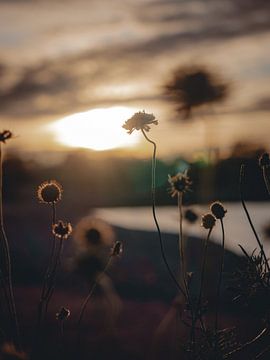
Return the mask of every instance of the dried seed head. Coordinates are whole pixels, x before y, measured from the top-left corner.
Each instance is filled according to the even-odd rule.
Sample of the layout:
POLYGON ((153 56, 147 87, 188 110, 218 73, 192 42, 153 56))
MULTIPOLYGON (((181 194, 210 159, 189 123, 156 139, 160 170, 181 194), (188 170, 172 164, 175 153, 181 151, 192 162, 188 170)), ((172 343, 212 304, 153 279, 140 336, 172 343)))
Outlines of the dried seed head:
POLYGON ((179 193, 184 193, 188 191, 190 191, 190 187, 192 183, 192 182, 188 176, 187 175, 187 171, 183 172, 185 173, 179 173, 174 176, 168 175, 168 181, 170 185, 170 187, 169 191, 172 197, 173 197, 179 193))
POLYGON ((72 227, 70 223, 66 223, 60 220, 59 219, 58 223, 52 225, 52 231, 55 236, 62 239, 67 239, 70 235, 72 232, 72 227))
POLYGON ((130 135, 134 130, 145 130, 147 133, 150 129, 149 125, 153 124, 157 125, 159 123, 158 122, 153 114, 149 114, 144 111, 142 112, 138 112, 134 114, 131 118, 126 121, 122 127, 127 130, 130 135))
POLYGON ((48 204, 54 204, 61 200, 63 191, 62 187, 57 181, 53 180, 48 180, 39 185, 37 192, 37 196, 40 202, 48 204))
POLYGON ((111 256, 119 256, 121 255, 123 250, 122 243, 120 241, 116 241, 113 247, 111 252, 111 256))
POLYGON ((208 214, 203 215, 201 219, 201 226, 205 228, 206 229, 211 229, 215 226, 216 220, 216 218, 210 213, 206 213, 208 214))
POLYGON ((217 201, 217 202, 212 203, 210 207, 210 210, 212 213, 216 218, 216 219, 220 219, 224 218, 225 215, 227 211, 224 207, 223 204, 217 201))
POLYGON ((60 312, 56 313, 56 319, 60 321, 63 321, 68 319, 70 315, 71 311, 70 313, 70 310, 64 307, 63 307, 58 311, 60 312))
POLYGON ((8 130, 2 130, 4 131, 0 132, 0 142, 1 142, 5 143, 6 141, 7 140, 11 139, 13 136, 12 132, 8 130))
POLYGON ((262 168, 266 166, 270 166, 270 160, 269 155, 268 153, 264 153, 260 156, 259 161, 259 166, 262 168))

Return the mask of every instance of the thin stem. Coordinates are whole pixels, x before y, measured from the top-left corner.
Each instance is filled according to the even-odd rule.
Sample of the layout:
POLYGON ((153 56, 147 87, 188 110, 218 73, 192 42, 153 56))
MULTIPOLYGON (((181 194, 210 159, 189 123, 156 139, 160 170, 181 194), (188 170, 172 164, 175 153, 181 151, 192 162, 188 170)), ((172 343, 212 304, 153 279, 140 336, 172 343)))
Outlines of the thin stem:
POLYGON ((207 235, 206 239, 204 243, 203 257, 201 269, 201 273, 200 286, 198 299, 197 312, 198 312, 201 306, 202 296, 204 282, 206 263, 207 253, 208 245, 211 233, 213 228, 210 228, 207 235))
POLYGON ((182 192, 178 192, 178 202, 179 222, 179 236, 178 241, 179 251, 180 261, 181 267, 180 267, 182 274, 183 282, 187 297, 189 300, 189 293, 188 286, 186 278, 186 267, 185 260, 184 247, 183 228, 183 219, 182 208, 183 198, 183 194, 182 192))
MULTIPOLYGON (((56 237, 54 234, 53 236, 50 254, 49 261, 45 274, 44 279, 42 291, 42 297, 44 297, 46 292, 47 284, 51 275, 52 269, 54 265, 55 261, 56 251, 56 237)), ((52 225, 56 223, 56 206, 54 202, 52 205, 52 225)))
POLYGON ((102 277, 103 277, 110 266, 112 261, 113 256, 110 256, 104 269, 94 281, 92 286, 90 289, 88 294, 82 304, 81 307, 77 324, 77 342, 79 346, 80 338, 80 329, 83 318, 87 305, 93 294, 96 288, 102 277))
POLYGON ((45 299, 46 306, 45 311, 47 310, 49 303, 50 300, 53 294, 55 282, 56 275, 57 269, 60 263, 61 259, 61 254, 63 249, 63 245, 64 239, 62 236, 60 239, 59 247, 58 245, 58 251, 56 254, 55 261, 49 279, 47 291, 45 296, 46 300, 45 299))
MULTIPOLYGON (((241 345, 235 349, 224 355, 224 359, 226 359, 238 352, 243 350, 245 348, 255 343, 262 338, 263 334, 264 336, 268 330, 268 328, 264 328, 261 332, 252 339, 241 345)), ((257 360, 257 357, 256 358, 257 360)))
POLYGON ((259 359, 260 358, 268 352, 270 351, 270 345, 268 346, 255 357, 255 360, 259 359))
MULTIPOLYGON (((40 327, 43 319, 46 316, 47 312, 48 305, 47 304, 44 310, 44 302, 49 298, 50 294, 50 289, 49 284, 51 280, 53 268, 56 261, 57 261, 56 252, 56 237, 57 236, 53 235, 51 250, 50 254, 49 261, 44 277, 41 294, 38 308, 38 312, 37 329, 41 328, 40 327)), ((56 206, 54 202, 52 205, 52 225, 56 223, 56 206)))
POLYGON ((215 325, 214 330, 215 328, 215 334, 217 334, 218 328, 218 318, 220 307, 220 299, 222 280, 224 267, 224 263, 225 245, 225 233, 224 228, 223 219, 220 219, 221 226, 222 232, 222 251, 220 267, 218 283, 217 290, 217 301, 216 306, 215 321, 215 325))
POLYGON ((243 188, 244 168, 245 168, 244 164, 242 164, 240 170, 240 178, 239 182, 240 192, 241 202, 246 215, 249 223, 253 232, 257 242, 259 246, 266 265, 268 271, 270 271, 270 267, 264 250, 262 242, 261 242, 254 226, 247 208, 244 199, 243 192, 243 188))
MULTIPOLYGON (((56 237, 57 236, 53 235, 53 239, 52 243, 51 252, 49 260, 48 268, 47 269, 47 275, 50 274, 51 267, 53 266, 54 260, 56 253, 56 237)), ((56 205, 54 202, 52 205, 52 224, 53 226, 56 222, 56 205)))
POLYGON ((61 237, 57 252, 54 258, 54 263, 52 264, 52 268, 49 274, 48 273, 46 277, 44 280, 43 288, 38 307, 38 315, 34 344, 34 349, 32 354, 32 358, 35 354, 35 351, 38 344, 39 340, 40 331, 42 323, 43 320, 46 315, 50 300, 53 294, 55 280, 57 269, 59 265, 63 248, 64 237, 61 237))
POLYGON ((165 253, 159 225, 156 215, 156 211, 155 209, 156 205, 155 194, 155 182, 156 160, 156 149, 157 147, 155 142, 150 139, 149 138, 146 134, 144 130, 145 129, 141 129, 143 135, 147 141, 153 145, 152 167, 152 183, 151 187, 152 203, 152 212, 158 235, 160 246, 162 258, 169 274, 171 278, 175 284, 178 290, 185 298, 186 299, 187 297, 185 292, 177 280, 167 261, 165 253))
POLYGON ((5 262, 5 269, 6 274, 5 274, 7 281, 7 286, 5 290, 5 295, 7 299, 8 306, 11 317, 12 326, 14 339, 15 344, 19 351, 21 348, 21 344, 20 339, 18 322, 15 303, 12 282, 12 277, 10 252, 9 245, 4 226, 3 213, 3 160, 2 149, 2 145, 0 142, 0 227, 1 235, 3 242, 3 247, 5 262))
POLYGON ((195 341, 195 330, 196 320, 195 316, 192 302, 190 298, 189 290, 187 281, 186 276, 185 250, 184 247, 183 226, 183 215, 182 210, 183 198, 183 194, 182 192, 178 192, 178 201, 179 223, 179 236, 178 243, 179 247, 180 263, 180 270, 182 273, 182 277, 187 300, 190 308, 191 318, 192 319, 191 324, 190 340, 191 340, 192 347, 193 349, 193 344, 195 341))
POLYGON ((269 195, 270 195, 270 184, 268 175, 267 170, 269 170, 269 167, 267 166, 263 166, 262 168, 263 176, 266 188, 269 195))

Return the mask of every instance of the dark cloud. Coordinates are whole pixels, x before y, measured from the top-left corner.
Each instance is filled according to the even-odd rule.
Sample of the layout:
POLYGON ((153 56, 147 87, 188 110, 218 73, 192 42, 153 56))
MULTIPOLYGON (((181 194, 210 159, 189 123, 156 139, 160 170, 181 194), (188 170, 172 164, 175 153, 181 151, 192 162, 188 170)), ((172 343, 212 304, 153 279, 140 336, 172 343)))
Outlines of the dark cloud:
POLYGON ((158 66, 158 60, 165 55, 177 57, 177 51, 182 52, 188 47, 193 47, 212 41, 218 44, 225 40, 250 34, 262 33, 270 30, 270 24, 267 16, 259 16, 261 11, 270 8, 269 1, 260 0, 255 2, 250 0, 225 1, 209 0, 203 2, 167 0, 166 1, 145 2, 143 7, 133 2, 129 4, 134 11, 134 16, 143 32, 147 26, 156 26, 154 36, 133 40, 128 44, 110 45, 109 40, 106 47, 82 52, 76 55, 63 55, 48 61, 43 61, 40 65, 23 66, 19 69, 11 67, 4 63, 0 67, 0 108, 2 113, 6 115, 19 115, 21 118, 47 114, 54 115, 78 111, 102 104, 137 101, 145 99, 152 100, 161 99, 159 92, 153 88, 153 94, 149 96, 149 87, 145 86, 146 82, 157 76, 158 66), (140 92, 135 91, 131 94, 121 90, 118 95, 107 93, 103 89, 141 82, 140 92), (162 31, 166 24, 174 24, 174 29, 170 33, 162 31), (183 29, 182 21, 194 21, 193 25, 183 29))

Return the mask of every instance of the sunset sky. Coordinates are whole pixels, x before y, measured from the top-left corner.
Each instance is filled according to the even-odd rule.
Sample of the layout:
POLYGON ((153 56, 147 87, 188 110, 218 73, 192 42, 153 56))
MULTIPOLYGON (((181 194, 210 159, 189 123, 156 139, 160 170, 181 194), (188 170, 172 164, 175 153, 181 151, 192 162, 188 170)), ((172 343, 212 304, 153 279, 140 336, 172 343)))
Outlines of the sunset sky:
MULTIPOLYGON (((234 142, 245 141, 267 145, 270 127, 270 1, 232 0, 206 0, 202 1, 184 0, 53 0, 46 1, 23 0, 1 1, 0 7, 0 128, 12 130, 16 136, 10 145, 22 151, 55 151, 71 149, 58 140, 69 125, 60 128, 54 123, 67 116, 89 111, 85 116, 75 117, 78 132, 90 139, 101 139, 97 145, 99 149, 112 138, 118 139, 118 129, 123 133, 119 135, 119 145, 133 144, 129 151, 134 155, 142 153, 148 148, 140 134, 126 135, 120 124, 135 111, 144 110, 155 114, 160 124, 151 130, 151 136, 158 141, 160 157, 200 150, 205 144, 205 132, 209 133, 208 146, 218 147, 226 152, 234 142), (192 121, 180 122, 172 104, 162 96, 162 88, 175 68, 182 65, 203 66, 216 73, 229 84, 230 95, 224 104, 199 111, 192 121), (93 126, 100 127, 100 133, 94 133, 93 126), (91 123, 92 128, 86 128, 85 121, 91 123), (100 111, 90 112, 94 109, 108 109, 100 111)), ((76 136, 74 128, 70 127, 69 135, 76 136)), ((74 146, 84 146, 83 139, 81 143, 74 146)))

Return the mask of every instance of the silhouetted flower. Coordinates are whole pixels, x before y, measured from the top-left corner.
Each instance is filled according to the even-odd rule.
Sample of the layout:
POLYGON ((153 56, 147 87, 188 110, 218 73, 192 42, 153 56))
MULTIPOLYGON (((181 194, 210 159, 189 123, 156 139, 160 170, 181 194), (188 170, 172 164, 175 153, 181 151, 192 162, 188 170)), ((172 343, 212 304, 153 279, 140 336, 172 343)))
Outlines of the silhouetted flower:
POLYGON ((11 139, 13 136, 12 132, 8 130, 2 130, 4 131, 0 132, 0 142, 1 142, 5 143, 6 141, 7 140, 11 139))
POLYGON ((56 319, 60 321, 63 321, 68 319, 70 315, 71 311, 70 313, 70 310, 64 307, 63 306, 57 314, 56 312, 56 319))
POLYGON ((39 185, 37 192, 37 196, 40 202, 50 204, 54 204, 61 200, 63 191, 62 187, 57 181, 53 180, 48 180, 39 185))
POLYGON ((70 223, 66 223, 60 220, 59 219, 58 223, 52 225, 52 231, 55 236, 62 239, 67 239, 70 235, 72 232, 72 227, 70 223))
POLYGON ((150 126, 149 125, 153 124, 157 125, 159 123, 158 122, 153 114, 148 114, 144 111, 142 112, 138 112, 133 115, 130 119, 128 119, 122 127, 127 130, 130 135, 134 130, 144 130, 148 132, 150 130, 150 126))
POLYGON ((183 172, 185 173, 179 173, 174 176, 168 175, 168 181, 171 187, 170 187, 169 191, 172 197, 173 197, 179 193, 184 193, 188 191, 190 191, 190 187, 192 183, 190 179, 187 175, 187 171, 183 172))
POLYGON ((222 203, 218 202, 215 202, 211 204, 210 209, 212 213, 215 217, 217 219, 222 219, 225 215, 227 211, 224 207, 222 203))
POLYGON ((111 252, 111 256, 120 256, 123 250, 122 243, 120 241, 116 241, 113 247, 111 252))
POLYGON ((184 218, 190 223, 194 223, 198 220, 198 216, 195 211, 194 211, 191 209, 187 209, 184 214, 184 218))
POLYGON ((206 213, 208 214, 203 215, 201 219, 201 226, 205 228, 206 229, 211 229, 215 226, 216 220, 216 218, 210 213, 206 213))
POLYGON ((96 252, 105 248, 111 248, 115 242, 115 233, 111 225, 104 221, 100 219, 91 216, 87 216, 80 221, 77 225, 74 230, 74 239, 76 243, 82 250, 86 250, 92 252, 96 252))
POLYGON ((189 67, 181 67, 175 71, 172 78, 165 87, 165 94, 170 96, 170 97, 178 106, 178 112, 184 113, 184 117, 188 118, 192 109, 202 105, 223 100, 227 94, 227 86, 217 78, 214 74, 203 68, 189 67))
POLYGON ((269 155, 268 153, 263 153, 259 159, 259 165, 261 168, 270 166, 270 162, 269 155))

